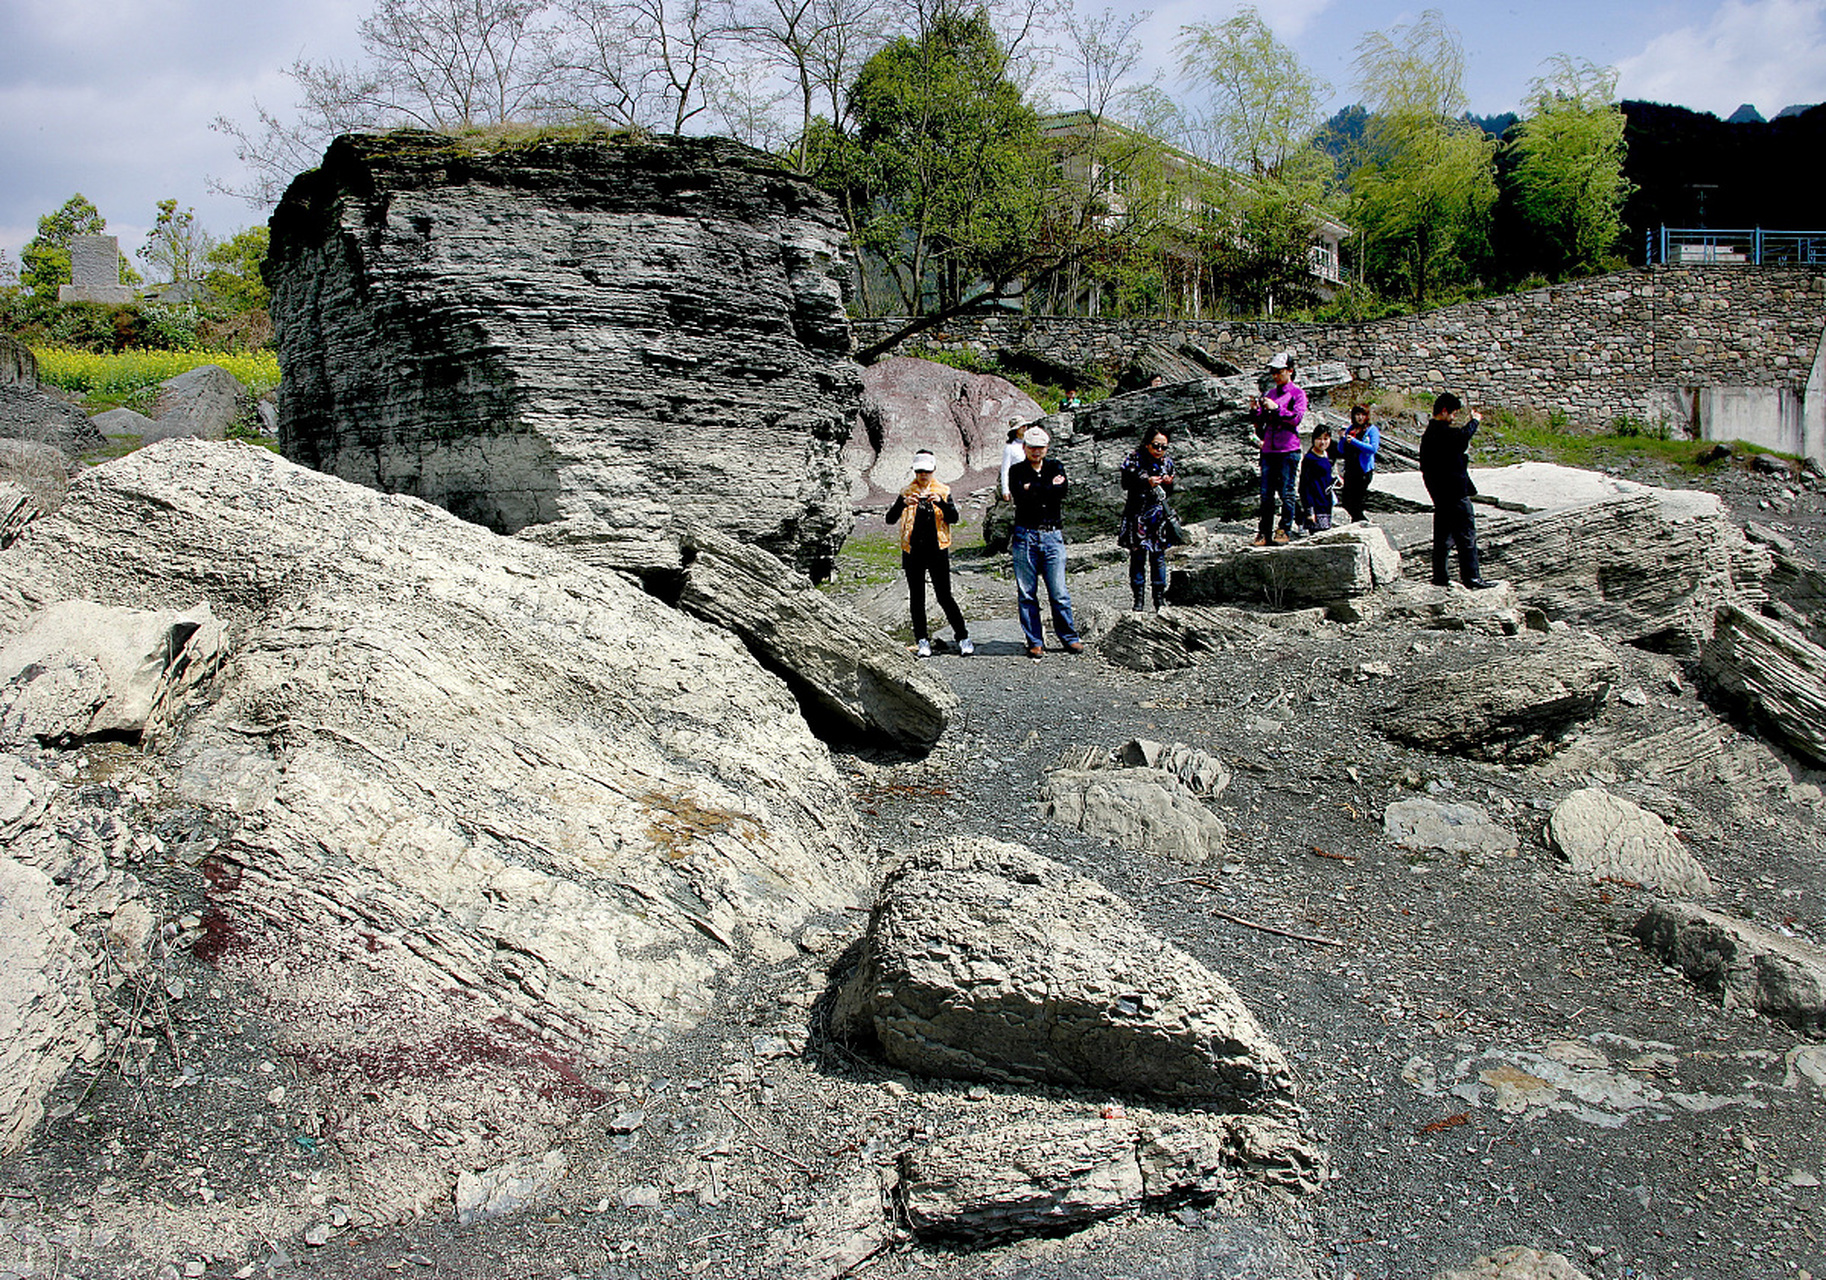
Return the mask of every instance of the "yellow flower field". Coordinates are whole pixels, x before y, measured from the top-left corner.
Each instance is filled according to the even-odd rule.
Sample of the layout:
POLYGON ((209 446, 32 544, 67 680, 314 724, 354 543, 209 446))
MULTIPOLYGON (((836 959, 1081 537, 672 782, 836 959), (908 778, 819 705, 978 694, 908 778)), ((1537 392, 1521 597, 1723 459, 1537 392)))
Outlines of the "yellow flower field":
POLYGON ((244 384, 256 397, 277 386, 281 376, 275 353, 268 350, 246 353, 195 351, 136 350, 115 354, 103 354, 60 347, 34 348, 40 381, 75 394, 123 397, 155 386, 172 377, 204 364, 218 364, 244 384))

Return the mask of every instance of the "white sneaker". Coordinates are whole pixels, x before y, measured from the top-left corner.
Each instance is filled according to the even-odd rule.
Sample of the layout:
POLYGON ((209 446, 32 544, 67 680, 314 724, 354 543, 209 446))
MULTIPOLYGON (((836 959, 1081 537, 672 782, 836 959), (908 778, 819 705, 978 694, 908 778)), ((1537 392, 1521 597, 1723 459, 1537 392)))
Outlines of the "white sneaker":
POLYGON ((970 656, 974 654, 975 650, 974 641, 967 637, 958 641, 958 646, 960 654, 964 656, 970 656))
POLYGON ((923 638, 917 641, 916 650, 916 656, 919 658, 929 658, 931 655, 931 648, 928 640, 923 638))

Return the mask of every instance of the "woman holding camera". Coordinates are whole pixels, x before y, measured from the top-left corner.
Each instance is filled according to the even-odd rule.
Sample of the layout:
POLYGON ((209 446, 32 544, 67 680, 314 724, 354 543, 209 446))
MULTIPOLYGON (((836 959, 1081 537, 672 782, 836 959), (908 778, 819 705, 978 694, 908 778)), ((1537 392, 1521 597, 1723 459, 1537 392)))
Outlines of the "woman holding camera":
POLYGON ((960 517, 947 486, 935 481, 936 458, 931 452, 922 450, 913 455, 914 478, 886 512, 886 523, 899 522, 903 570, 908 581, 910 611, 918 658, 930 657, 925 598, 925 578, 930 575, 933 593, 952 628, 961 655, 973 655, 975 646, 968 636, 966 623, 951 593, 949 564, 950 528, 960 517))
POLYGON ((1144 588, 1151 580, 1154 611, 1161 609, 1166 589, 1165 552, 1172 544, 1169 532, 1167 500, 1175 480, 1173 461, 1168 452, 1170 442, 1167 432, 1158 428, 1147 431, 1135 450, 1123 462, 1119 479, 1127 497, 1118 532, 1118 543, 1129 550, 1129 570, 1134 612, 1145 610, 1144 588))

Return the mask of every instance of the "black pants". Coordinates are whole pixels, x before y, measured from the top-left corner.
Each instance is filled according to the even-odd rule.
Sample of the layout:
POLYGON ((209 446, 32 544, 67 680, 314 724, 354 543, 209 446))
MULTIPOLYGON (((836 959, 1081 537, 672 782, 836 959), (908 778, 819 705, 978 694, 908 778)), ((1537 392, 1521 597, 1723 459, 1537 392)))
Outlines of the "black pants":
POLYGON ((1360 472, 1346 462, 1338 502, 1347 512, 1355 523, 1366 520, 1365 510, 1366 498, 1372 473, 1360 472))
POLYGON ((1432 579, 1435 584, 1444 585, 1449 581, 1447 571, 1449 547, 1455 545, 1458 551, 1461 581, 1468 583, 1480 578, 1479 554, 1476 542, 1476 524, 1472 500, 1468 497, 1436 502, 1433 520, 1432 579))
POLYGON ((925 593, 925 578, 930 575, 934 596, 952 628, 956 640, 967 638, 967 627, 950 589, 949 551, 937 550, 920 553, 902 552, 902 566, 908 582, 910 613, 915 639, 928 639, 925 593))

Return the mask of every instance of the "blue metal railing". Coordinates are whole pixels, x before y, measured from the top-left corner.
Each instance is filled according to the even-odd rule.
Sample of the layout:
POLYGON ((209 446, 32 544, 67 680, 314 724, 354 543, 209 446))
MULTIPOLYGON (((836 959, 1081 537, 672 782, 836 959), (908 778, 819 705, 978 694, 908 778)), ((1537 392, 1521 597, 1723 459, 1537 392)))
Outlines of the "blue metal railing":
POLYGON ((1759 228, 1743 229, 1670 228, 1664 225, 1647 233, 1646 261, 1650 264, 1826 265, 1826 231, 1782 231, 1759 228))

